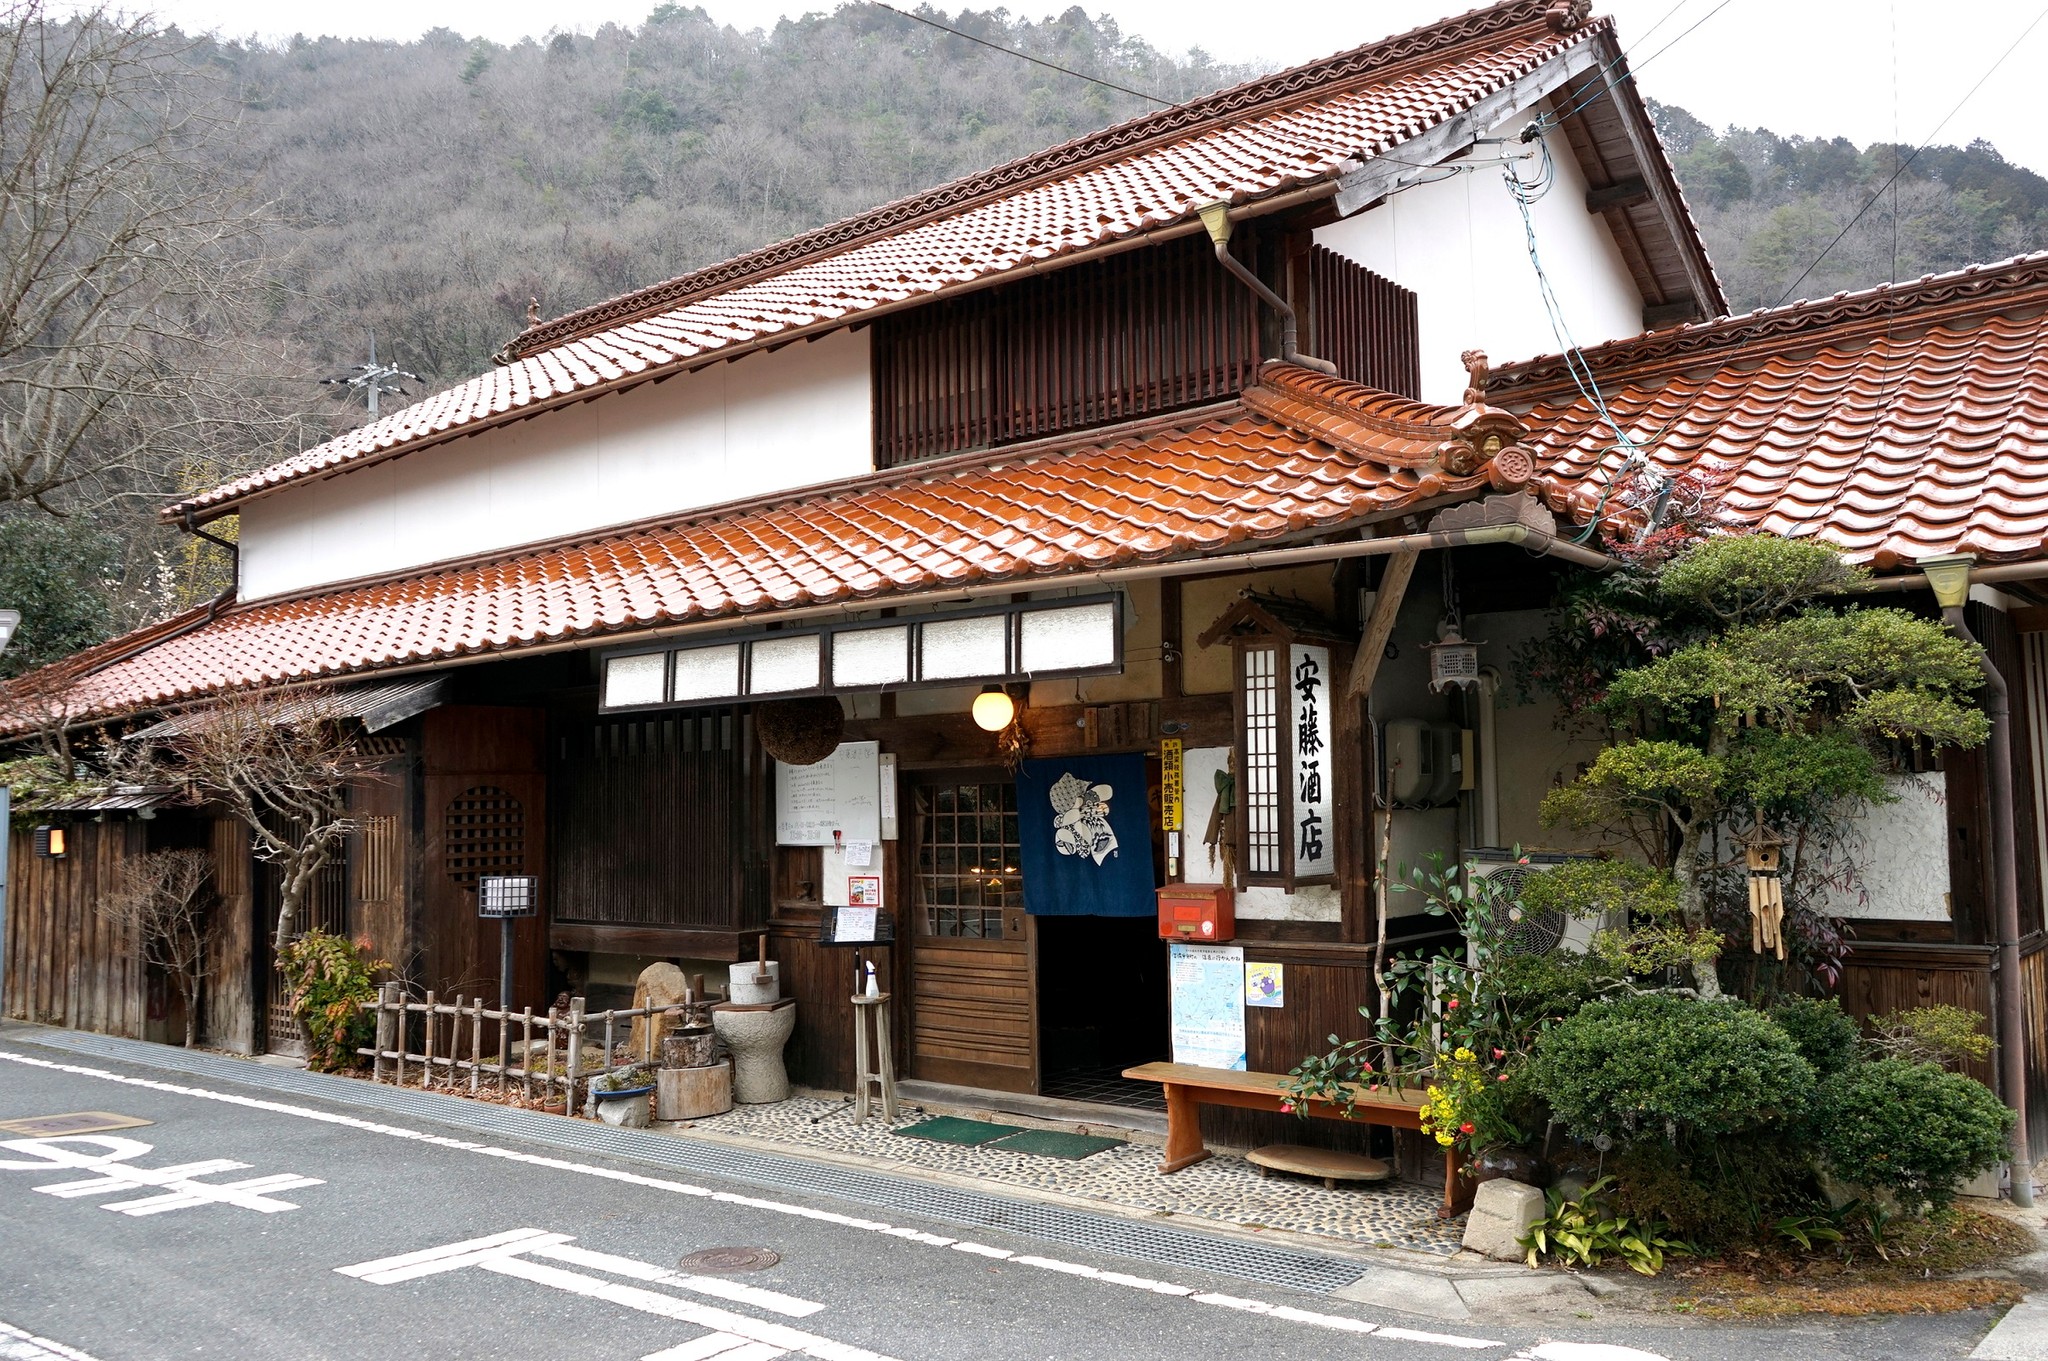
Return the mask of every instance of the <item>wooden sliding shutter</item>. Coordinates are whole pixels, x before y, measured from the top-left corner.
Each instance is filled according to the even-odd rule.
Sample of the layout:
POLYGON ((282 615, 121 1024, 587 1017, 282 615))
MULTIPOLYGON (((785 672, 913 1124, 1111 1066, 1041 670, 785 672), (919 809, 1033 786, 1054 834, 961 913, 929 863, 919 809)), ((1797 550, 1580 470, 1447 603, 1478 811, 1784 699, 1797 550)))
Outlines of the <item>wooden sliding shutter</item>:
POLYGON ((876 465, 884 467, 963 450, 990 447, 1222 400, 1248 384, 1260 363, 1257 305, 1250 293, 1217 264, 1205 237, 1190 237, 897 314, 876 323, 874 353, 876 465))

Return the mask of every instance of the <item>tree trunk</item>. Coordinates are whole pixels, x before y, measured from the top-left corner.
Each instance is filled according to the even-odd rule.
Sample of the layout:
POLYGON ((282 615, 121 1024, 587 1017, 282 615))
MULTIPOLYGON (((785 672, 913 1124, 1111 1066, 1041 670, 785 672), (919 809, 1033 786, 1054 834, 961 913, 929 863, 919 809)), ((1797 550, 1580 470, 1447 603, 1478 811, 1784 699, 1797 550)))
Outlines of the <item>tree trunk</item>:
MULTIPOLYGON (((1714 825, 1711 819, 1697 815, 1685 824, 1673 865, 1673 876, 1678 885, 1681 913, 1686 925, 1696 931, 1709 929, 1699 868, 1699 860, 1705 834, 1714 825)), ((1693 964, 1694 985, 1699 997, 1706 1001, 1722 996, 1715 964, 1710 962, 1693 964)))
POLYGON ((305 878, 287 874, 281 889, 280 909, 274 930, 273 951, 274 956, 280 956, 290 943, 291 925, 295 921, 304 896, 305 878))
POLYGON ((185 1025, 185 1046, 189 1049, 195 1047, 196 1042, 198 1011, 200 995, 200 985, 197 979, 187 976, 181 980, 181 990, 184 996, 186 1010, 185 1025))

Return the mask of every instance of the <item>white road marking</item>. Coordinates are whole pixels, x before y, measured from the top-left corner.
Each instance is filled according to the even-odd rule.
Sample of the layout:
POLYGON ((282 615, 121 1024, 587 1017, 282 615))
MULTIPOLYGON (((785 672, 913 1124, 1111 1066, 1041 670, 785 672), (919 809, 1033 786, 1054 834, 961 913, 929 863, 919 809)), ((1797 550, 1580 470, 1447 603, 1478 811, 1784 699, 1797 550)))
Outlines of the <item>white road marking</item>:
POLYGON ((85 1352, 45 1338, 39 1337, 0 1321, 0 1361, 98 1361, 85 1352))
MULTIPOLYGON (((351 1116, 259 1098, 119 1074, 82 1065, 67 1064, 0 1050, 0 1060, 139 1088, 279 1114, 448 1149, 859 1230, 1082 1277, 1125 1288, 1179 1295, 1180 1288, 1142 1278, 1042 1257, 1023 1258, 1005 1250, 965 1240, 955 1240, 857 1216, 735 1193, 715 1191, 683 1182, 422 1132, 351 1116)), ((1189 1289, 1184 1297, 1195 1303, 1258 1313, 1318 1329, 1471 1350, 1506 1348, 1507 1342, 1377 1325, 1358 1319, 1189 1289)))
POLYGON ((91 1170, 98 1174, 92 1178, 33 1187, 36 1192, 64 1199, 149 1188, 163 1194, 102 1204, 100 1208, 132 1216, 144 1216, 213 1204, 223 1204, 262 1213, 278 1213, 299 1208, 295 1203, 277 1199, 270 1193, 325 1184, 321 1180, 292 1174, 276 1174, 227 1183, 201 1183, 197 1177, 247 1168, 248 1164, 222 1158, 151 1169, 134 1167, 131 1160, 152 1151, 153 1145, 128 1138, 89 1135, 0 1141, 0 1149, 29 1154, 28 1159, 0 1161, 0 1170, 91 1170), (101 1149, 98 1153, 86 1152, 87 1147, 101 1149))
POLYGON ((387 1285, 474 1266, 481 1266, 500 1258, 512 1256, 537 1248, 572 1241, 573 1235, 522 1229, 481 1239, 470 1240, 434 1249, 334 1269, 339 1273, 379 1285, 387 1285))
POLYGON ((504 1257, 481 1264, 485 1270, 629 1308, 731 1334, 789 1352, 797 1352, 826 1361, 893 1361, 878 1353, 840 1343, 782 1324, 754 1319, 722 1309, 533 1262, 519 1257, 504 1257))
POLYGON ((632 1259, 570 1246, 564 1243, 533 1249, 531 1254, 651 1283, 669 1284, 695 1293, 745 1304, 790 1317, 803 1318, 824 1309, 823 1304, 739 1282, 663 1269, 632 1259))

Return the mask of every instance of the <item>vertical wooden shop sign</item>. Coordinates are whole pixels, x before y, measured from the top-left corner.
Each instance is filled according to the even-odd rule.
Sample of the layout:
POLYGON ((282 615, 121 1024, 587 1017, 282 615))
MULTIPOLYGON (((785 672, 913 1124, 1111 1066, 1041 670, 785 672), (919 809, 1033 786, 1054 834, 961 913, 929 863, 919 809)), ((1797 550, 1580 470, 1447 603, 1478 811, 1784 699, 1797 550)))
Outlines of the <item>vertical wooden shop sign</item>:
POLYGON ((1161 829, 1165 836, 1167 880, 1175 883, 1180 877, 1181 837, 1183 827, 1184 786, 1183 769, 1183 741, 1176 737, 1161 740, 1161 829))

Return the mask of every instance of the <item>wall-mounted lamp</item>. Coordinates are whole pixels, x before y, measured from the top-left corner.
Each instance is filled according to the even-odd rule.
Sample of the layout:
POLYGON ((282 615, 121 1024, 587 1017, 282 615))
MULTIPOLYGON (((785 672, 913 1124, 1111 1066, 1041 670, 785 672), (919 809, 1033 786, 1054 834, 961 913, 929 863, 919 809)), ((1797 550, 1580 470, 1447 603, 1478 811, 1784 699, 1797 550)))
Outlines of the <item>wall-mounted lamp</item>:
POLYGON ((1967 603, 1974 557, 1968 554, 1951 554, 1921 558, 1916 562, 1924 573, 1940 607, 1945 610, 1963 607, 1967 603))
POLYGON ((67 854, 67 828, 45 824, 33 828, 32 847, 34 855, 44 858, 64 858, 67 854))
POLYGON ((1015 716, 1015 703, 1003 686, 991 684, 984 687, 974 700, 971 711, 973 720, 980 729, 994 734, 1009 727, 1015 716))

